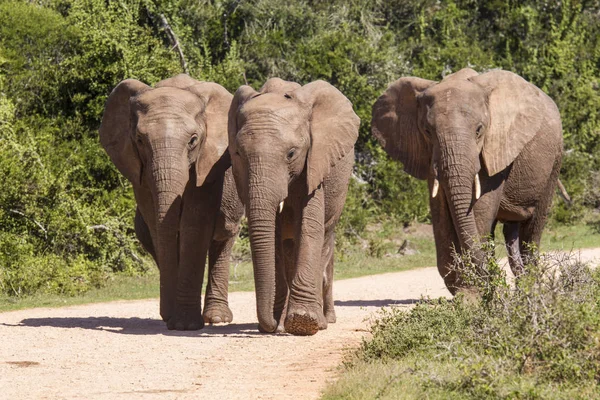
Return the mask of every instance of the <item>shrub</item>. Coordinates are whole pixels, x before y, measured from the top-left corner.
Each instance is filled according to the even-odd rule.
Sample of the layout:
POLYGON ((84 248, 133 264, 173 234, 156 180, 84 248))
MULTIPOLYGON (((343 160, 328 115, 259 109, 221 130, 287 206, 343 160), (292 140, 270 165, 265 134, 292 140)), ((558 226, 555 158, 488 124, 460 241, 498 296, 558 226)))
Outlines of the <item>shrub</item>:
POLYGON ((590 397, 600 397, 597 385, 600 373, 600 271, 592 270, 569 254, 544 254, 527 266, 526 271, 513 285, 507 282, 505 274, 487 248, 488 258, 483 268, 477 269, 464 256, 457 265, 466 275, 466 281, 479 291, 480 300, 474 301, 461 295, 451 300, 422 301, 409 311, 397 309, 383 310, 371 329, 372 337, 364 340, 359 350, 347 364, 347 369, 358 368, 365 363, 403 364, 407 368, 389 384, 401 387, 408 381, 415 381, 423 397, 443 398, 447 396, 465 398, 567 398, 584 387, 590 397))

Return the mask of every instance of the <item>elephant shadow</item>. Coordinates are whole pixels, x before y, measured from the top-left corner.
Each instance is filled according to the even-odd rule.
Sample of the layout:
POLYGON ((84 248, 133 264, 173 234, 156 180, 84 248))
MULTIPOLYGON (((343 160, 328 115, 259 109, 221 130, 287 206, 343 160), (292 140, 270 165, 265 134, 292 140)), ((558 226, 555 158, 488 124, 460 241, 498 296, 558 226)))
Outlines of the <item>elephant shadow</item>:
POLYGON ((227 336, 248 338, 261 335, 257 329, 257 323, 232 323, 224 325, 206 325, 203 329, 195 331, 183 331, 167 330, 166 325, 162 320, 158 319, 131 317, 133 318, 105 317, 49 317, 45 318, 33 318, 23 319, 19 324, 11 326, 38 327, 75 328, 109 332, 113 333, 131 335, 158 335, 173 336, 196 337, 218 337, 227 336))
POLYGON ((420 299, 409 299, 395 300, 391 299, 373 300, 336 300, 334 303, 335 306, 346 307, 383 307, 403 305, 412 305, 420 303, 430 303, 433 299, 422 298, 420 299))

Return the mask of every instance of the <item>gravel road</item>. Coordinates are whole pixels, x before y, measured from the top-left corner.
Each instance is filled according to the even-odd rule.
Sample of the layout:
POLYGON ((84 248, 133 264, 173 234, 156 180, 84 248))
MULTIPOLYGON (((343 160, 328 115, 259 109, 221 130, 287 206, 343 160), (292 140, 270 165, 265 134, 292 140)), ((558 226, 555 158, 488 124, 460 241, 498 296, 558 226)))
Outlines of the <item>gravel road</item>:
MULTIPOLYGON (((284 334, 276 335, 259 334, 257 328, 254 293, 230 293, 230 303, 234 316, 234 324, 211 326, 196 332, 169 332, 158 316, 158 299, 135 301, 120 301, 52 309, 42 308, 0 313, 0 399, 196 399, 202 396, 217 399, 316 399, 328 380, 334 379, 345 349, 357 345, 368 330, 369 320, 380 307, 392 305, 408 307, 424 295, 433 298, 449 295, 435 267, 338 281, 333 284, 338 322, 312 337, 296 337, 284 334)), ((581 258, 599 263, 600 249, 581 250, 581 258)))

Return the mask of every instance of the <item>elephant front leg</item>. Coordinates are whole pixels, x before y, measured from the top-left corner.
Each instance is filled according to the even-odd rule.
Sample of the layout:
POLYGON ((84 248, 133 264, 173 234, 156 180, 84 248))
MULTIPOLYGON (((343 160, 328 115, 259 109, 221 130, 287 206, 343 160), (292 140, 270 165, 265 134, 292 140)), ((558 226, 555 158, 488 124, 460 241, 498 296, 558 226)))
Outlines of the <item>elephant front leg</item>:
POLYGON ((302 212, 301 221, 297 243, 298 249, 296 255, 296 267, 291 278, 290 292, 285 323, 285 331, 297 335, 312 335, 327 327, 327 322, 323 313, 323 275, 322 252, 324 237, 324 199, 322 186, 320 187, 306 200, 302 212))
POLYGON ((197 330, 204 328, 204 319, 202 314, 201 301, 201 292, 205 268, 206 259, 210 242, 210 235, 197 229, 182 229, 180 240, 180 258, 176 294, 176 299, 175 314, 167 323, 168 329, 183 330, 197 330))
POLYGON ((181 217, 179 240, 179 265, 177 278, 175 314, 167 323, 168 329, 185 330, 197 330, 203 328, 204 324, 201 303, 201 293, 208 250, 212 240, 216 219, 214 210, 218 209, 218 195, 210 196, 210 189, 200 188, 186 192, 181 217))
POLYGON ((295 261, 295 249, 293 239, 287 238, 284 233, 287 229, 283 228, 285 223, 281 215, 279 215, 276 230, 276 243, 275 284, 275 297, 273 314, 278 323, 276 331, 278 333, 284 332, 284 321, 286 317, 289 292, 289 287, 287 274, 293 269, 293 265, 295 261))
POLYGON ((226 240, 220 241, 213 240, 210 246, 209 253, 209 264, 208 283, 206 291, 204 312, 203 315, 205 323, 228 323, 232 321, 233 317, 232 312, 228 304, 228 294, 229 268, 231 252, 236 237, 234 236, 226 240))
POLYGON ((228 304, 228 290, 230 267, 231 251, 239 232, 241 219, 244 212, 244 208, 236 192, 232 174, 230 169, 225 176, 220 207, 216 220, 213 237, 209 250, 209 264, 208 283, 205 296, 203 317, 206 323, 227 323, 233 321, 233 316, 228 304))
POLYGON ((139 207, 136 209, 136 213, 134 221, 134 228, 138 239, 144 248, 153 258, 157 263, 157 258, 153 243, 151 234, 150 229, 144 219, 139 207))

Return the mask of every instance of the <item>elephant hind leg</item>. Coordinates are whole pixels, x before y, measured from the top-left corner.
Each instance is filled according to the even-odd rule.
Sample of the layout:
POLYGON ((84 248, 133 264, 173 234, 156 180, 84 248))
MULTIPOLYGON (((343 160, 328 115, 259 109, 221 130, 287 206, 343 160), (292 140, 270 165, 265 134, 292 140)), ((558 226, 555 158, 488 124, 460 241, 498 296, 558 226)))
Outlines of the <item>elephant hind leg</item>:
POLYGON ((158 264, 156 254, 154 248, 150 231, 148 226, 144 220, 139 208, 136 208, 136 212, 135 216, 134 225, 136 235, 143 247, 154 259, 158 264))
POLYGON ((516 278, 524 272, 524 265, 520 250, 519 232, 520 224, 519 222, 505 222, 503 228, 503 232, 505 239, 508 256, 509 265, 516 278))
POLYGON ((236 236, 233 236, 223 241, 212 240, 209 249, 209 262, 208 281, 205 298, 203 317, 205 323, 227 323, 232 322, 233 318, 232 312, 228 304, 228 296, 229 268, 231 252, 236 236))
POLYGON ((539 249, 542 235, 546 222, 558 181, 558 176, 560 171, 561 161, 561 153, 559 153, 556 159, 551 173, 547 181, 546 186, 542 192, 535 210, 532 217, 528 220, 521 223, 519 234, 520 243, 519 244, 524 266, 536 261, 536 253, 539 249))

